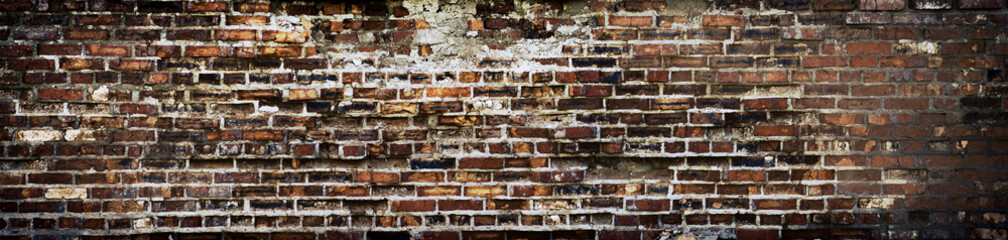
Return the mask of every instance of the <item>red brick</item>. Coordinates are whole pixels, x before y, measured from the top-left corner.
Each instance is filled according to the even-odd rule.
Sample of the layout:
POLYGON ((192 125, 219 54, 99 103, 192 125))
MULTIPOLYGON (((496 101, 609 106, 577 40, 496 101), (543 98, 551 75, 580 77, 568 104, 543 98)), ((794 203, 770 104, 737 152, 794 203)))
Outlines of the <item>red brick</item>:
POLYGON ((1004 8, 1004 1, 998 0, 958 0, 958 9, 997 9, 1004 8))
POLYGON ((0 57, 14 57, 31 56, 33 51, 32 46, 20 45, 4 45, 0 47, 0 57))
POLYGON ((365 172, 361 171, 354 174, 354 181, 361 182, 377 183, 386 184, 390 184, 399 183, 399 174, 390 172, 365 172))
POLYGON ((626 209, 633 211, 668 211, 670 208, 670 202, 667 200, 627 200, 627 204, 626 209))
POLYGON ((193 12, 221 12, 228 11, 228 2, 188 2, 186 6, 187 10, 193 12))
POLYGON ((130 56, 132 51, 131 47, 122 45, 107 45, 91 44, 86 45, 87 54, 97 56, 114 56, 123 57, 130 56))
POLYGON ((395 201, 391 202, 391 211, 396 212, 419 212, 434 211, 436 203, 434 200, 412 200, 410 201, 395 201))
POLYGON ((79 55, 82 51, 82 45, 62 44, 48 44, 44 45, 38 45, 38 55, 79 55))
POLYGON ((642 56, 651 55, 676 55, 676 49, 674 45, 668 44, 661 45, 655 44, 650 44, 646 45, 633 45, 634 55, 644 55, 642 56))
POLYGON ((839 56, 806 56, 802 61, 803 67, 809 67, 813 68, 818 67, 839 67, 846 66, 846 58, 839 56))
POLYGON ((447 98, 452 98, 469 97, 471 96, 471 92, 470 88, 466 87, 440 87, 436 88, 426 88, 426 97, 447 98))
POLYGON ((797 127, 791 126, 755 126, 755 134, 758 136, 795 136, 798 132, 797 127))
POLYGON ((629 29, 594 29, 593 34, 595 40, 633 40, 638 38, 637 30, 629 29))
POLYGON ((833 11, 852 10, 856 9, 858 4, 858 0, 815 0, 813 6, 813 10, 820 11, 833 11))
POLYGON ((292 151, 295 155, 302 156, 311 156, 315 154, 315 145, 313 144, 297 144, 299 145, 295 145, 292 147, 292 151))
POLYGON ((854 57, 850 57, 850 67, 878 67, 879 65, 879 57, 871 56, 852 56, 854 57))
POLYGON ((606 96, 612 96, 612 87, 607 85, 584 85, 580 86, 571 86, 569 89, 569 95, 572 96, 599 97, 606 96))
POLYGON ((258 49, 258 55, 268 57, 298 57, 302 55, 301 52, 302 52, 301 47, 291 46, 259 46, 258 49))
POLYGON ((658 11, 664 10, 667 6, 667 3, 663 1, 633 1, 631 2, 624 2, 624 10, 632 12, 640 12, 653 10, 658 11))
POLYGON ((733 15, 704 15, 702 18, 702 26, 725 27, 744 27, 746 24, 745 18, 743 16, 733 15))
POLYGON ((747 110, 755 110, 778 109, 788 109, 788 100, 784 98, 763 98, 761 99, 751 99, 743 100, 744 105, 747 110))
POLYGON ((185 49, 185 56, 194 57, 223 57, 231 55, 231 48, 222 46, 186 46, 185 49))
POLYGON ((852 54, 890 54, 892 48, 891 44, 887 43, 849 43, 846 45, 847 53, 852 54))
POLYGON ((258 26, 263 26, 268 25, 270 17, 264 16, 246 16, 232 15, 226 17, 226 25, 237 25, 258 26))
POLYGON ((578 127, 576 128, 567 128, 563 131, 565 131, 565 138, 573 139, 586 138, 590 138, 595 137, 597 132, 594 128, 586 127, 578 127))
POLYGON ((438 209, 441 211, 446 211, 469 210, 483 210, 483 200, 443 200, 438 202, 438 209))
POLYGON ((905 0, 860 0, 860 10, 898 10, 903 9, 906 4, 905 0))
POLYGON ((64 38, 71 40, 102 40, 109 39, 109 30, 93 29, 68 29, 64 31, 64 38))
POLYGON ((506 193, 506 188, 502 186, 469 186, 465 188, 464 195, 472 197, 495 197, 504 196, 506 193))
POLYGON ((609 16, 609 25, 616 26, 636 27, 640 27, 653 26, 654 25, 652 16, 609 16))
POLYGON ((790 199, 768 199, 766 200, 754 200, 754 204, 757 210, 790 210, 797 209, 797 205, 796 200, 790 199))
POLYGON ((503 159, 495 158, 460 158, 459 161, 459 168, 465 168, 488 169, 496 169, 503 168, 504 164, 503 159))
POLYGON ((215 31, 215 39, 219 40, 230 41, 257 40, 258 38, 256 30, 232 29, 223 29, 215 31))
POLYGON ((891 14, 887 13, 847 13, 846 16, 846 24, 888 24, 892 23, 893 19, 891 14))
POLYGON ((83 90, 61 89, 38 89, 38 98, 41 100, 60 100, 69 101, 78 100, 82 100, 83 96, 83 90))
POLYGON ((18 40, 34 40, 43 41, 56 40, 58 37, 58 30, 53 28, 15 28, 11 33, 13 39, 18 40))
POLYGON ((739 240, 771 240, 778 239, 778 231, 774 230, 740 230, 736 233, 739 240))
POLYGON ((47 59, 8 59, 7 62, 7 68, 11 70, 18 70, 22 71, 27 70, 55 70, 55 61, 47 59))
POLYGON ((154 70, 154 60, 130 59, 117 59, 109 62, 109 66, 111 69, 129 71, 149 71, 154 70))
POLYGON ((940 47, 942 55, 956 55, 979 54, 985 52, 984 44, 980 43, 942 43, 941 47, 940 47))
POLYGON ((234 3, 234 9, 239 12, 247 13, 258 12, 267 12, 270 8, 270 4, 267 2, 243 2, 239 3, 234 3))
POLYGON ((120 20, 121 16, 117 15, 85 15, 81 16, 76 16, 75 21, 76 25, 118 25, 120 20))

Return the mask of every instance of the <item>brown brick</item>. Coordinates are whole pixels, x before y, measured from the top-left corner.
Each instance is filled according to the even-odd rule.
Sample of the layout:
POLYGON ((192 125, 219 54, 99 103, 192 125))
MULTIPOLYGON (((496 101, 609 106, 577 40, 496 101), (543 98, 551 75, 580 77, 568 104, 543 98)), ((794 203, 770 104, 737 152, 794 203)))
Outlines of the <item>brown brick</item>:
POLYGON ((884 0, 880 1, 872 0, 861 0, 859 5, 861 10, 898 10, 903 9, 906 4, 905 0, 884 0))
POLYGON ((958 9, 996 9, 1003 8, 1005 5, 1004 1, 992 0, 958 0, 958 9))
POLYGON ((469 168, 488 169, 503 168, 503 159, 495 158, 463 158, 459 160, 459 168, 469 168))
POLYGON ((412 212, 433 211, 435 208, 436 202, 432 200, 418 200, 414 201, 399 201, 391 202, 391 210, 394 212, 412 212))
POLYGON ((187 11, 198 12, 223 12, 228 10, 228 2, 188 2, 186 6, 187 11))
POLYGON ((847 53, 854 54, 887 54, 891 53, 892 46, 888 43, 849 43, 846 45, 847 49, 847 53))
POLYGON ((81 53, 82 49, 81 45, 63 44, 49 44, 45 45, 38 45, 38 55, 77 55, 81 53))
POLYGON ((853 10, 857 8, 858 4, 858 0, 815 0, 813 6, 813 10, 822 11, 832 11, 853 10))
POLYGON ((426 97, 447 98, 471 97, 471 92, 470 88, 466 87, 441 87, 437 88, 426 88, 426 97))
POLYGON ((653 17, 649 16, 609 16, 609 24, 615 26, 639 27, 652 26, 654 25, 653 21, 653 17))
POLYGON ((61 89, 38 89, 38 98, 41 100, 61 100, 68 101, 77 100, 81 100, 83 96, 83 90, 61 89))
POLYGON ((223 29, 215 32, 215 39, 219 40, 230 41, 256 40, 258 39, 257 32, 256 30, 231 29, 223 29))
POLYGON ((399 176, 397 173, 381 172, 356 172, 354 181, 361 182, 382 183, 386 184, 393 183, 399 183, 399 176))
POLYGON ((746 21, 744 17, 735 15, 704 15, 702 21, 702 26, 725 27, 743 27, 746 25, 746 21))
POLYGON ((226 16, 226 25, 236 25, 259 26, 264 26, 268 24, 270 20, 269 17, 263 16, 249 16, 245 15, 241 16, 236 15, 232 16, 226 16))
POLYGON ((289 100, 311 100, 318 99, 318 92, 314 89, 306 89, 300 88, 298 89, 290 89, 289 94, 289 100))

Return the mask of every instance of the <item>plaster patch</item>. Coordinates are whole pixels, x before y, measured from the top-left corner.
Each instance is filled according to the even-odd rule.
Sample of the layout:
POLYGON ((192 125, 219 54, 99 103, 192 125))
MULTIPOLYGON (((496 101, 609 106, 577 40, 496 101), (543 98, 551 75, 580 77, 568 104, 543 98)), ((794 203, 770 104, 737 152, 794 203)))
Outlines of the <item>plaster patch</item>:
POLYGON ((54 141, 62 139, 62 132, 58 130, 22 130, 18 132, 17 137, 18 141, 29 142, 35 142, 54 141))

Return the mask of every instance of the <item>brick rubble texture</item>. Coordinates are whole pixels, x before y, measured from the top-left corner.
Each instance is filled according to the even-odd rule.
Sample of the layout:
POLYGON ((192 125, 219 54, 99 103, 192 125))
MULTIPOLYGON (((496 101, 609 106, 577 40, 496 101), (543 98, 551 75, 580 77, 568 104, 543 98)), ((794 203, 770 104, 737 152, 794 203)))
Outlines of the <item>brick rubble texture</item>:
POLYGON ((1005 0, 571 0, 245 1, 0 0, 0 223, 0 239, 692 239, 948 239, 1008 237, 1008 64, 1008 12, 1005 0))

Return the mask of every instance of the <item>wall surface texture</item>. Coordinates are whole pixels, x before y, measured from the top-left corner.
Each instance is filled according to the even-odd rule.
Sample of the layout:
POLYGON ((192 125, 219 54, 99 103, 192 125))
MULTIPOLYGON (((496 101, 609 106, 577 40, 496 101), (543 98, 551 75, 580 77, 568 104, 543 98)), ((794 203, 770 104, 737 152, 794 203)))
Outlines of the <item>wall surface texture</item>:
POLYGON ((1008 12, 1005 0, 689 0, 661 1, 411 0, 403 2, 244 1, 0 0, 0 225, 0 239, 621 239, 1000 238, 1008 238, 1008 71, 1008 12))

